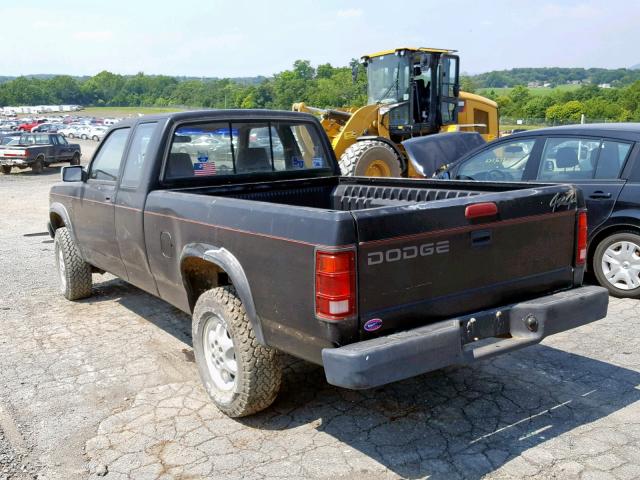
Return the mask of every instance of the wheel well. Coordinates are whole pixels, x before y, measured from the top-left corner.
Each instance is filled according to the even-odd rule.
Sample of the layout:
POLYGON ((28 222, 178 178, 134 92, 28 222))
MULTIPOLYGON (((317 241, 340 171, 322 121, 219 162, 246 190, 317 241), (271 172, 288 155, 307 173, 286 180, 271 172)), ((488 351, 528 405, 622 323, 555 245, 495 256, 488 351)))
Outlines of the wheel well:
POLYGON ((198 257, 189 257, 182 261, 181 267, 183 282, 185 286, 187 293, 191 310, 193 309, 198 298, 206 291, 219 286, 228 285, 232 284, 227 273, 219 266, 215 264, 198 257))
POLYGON ((589 246, 587 268, 589 270, 591 270, 590 266, 592 265, 595 252, 595 250, 600 242, 605 238, 609 236, 620 232, 627 231, 631 231, 637 234, 640 234, 640 227, 632 224, 619 224, 610 226, 602 230, 595 235, 591 241, 589 246))
POLYGON ((65 225, 64 221, 60 215, 54 212, 50 212, 50 222, 54 232, 59 228, 64 227, 65 225))

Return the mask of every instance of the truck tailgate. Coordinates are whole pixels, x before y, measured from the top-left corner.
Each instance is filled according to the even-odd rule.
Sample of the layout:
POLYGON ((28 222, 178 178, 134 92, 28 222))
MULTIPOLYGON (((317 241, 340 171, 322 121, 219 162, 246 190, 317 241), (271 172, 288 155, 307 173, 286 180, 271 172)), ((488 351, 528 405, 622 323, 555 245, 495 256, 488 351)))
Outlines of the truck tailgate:
POLYGON ((352 211, 358 231, 358 296, 361 325, 372 319, 380 319, 370 323, 378 333, 421 325, 432 321, 518 301, 573 285, 578 191, 573 186, 560 185, 522 189, 385 208, 352 211), (481 216, 474 218, 476 207, 466 210, 469 205, 486 204, 488 211, 479 206, 481 216), (497 212, 491 213, 491 204, 495 204, 497 212))

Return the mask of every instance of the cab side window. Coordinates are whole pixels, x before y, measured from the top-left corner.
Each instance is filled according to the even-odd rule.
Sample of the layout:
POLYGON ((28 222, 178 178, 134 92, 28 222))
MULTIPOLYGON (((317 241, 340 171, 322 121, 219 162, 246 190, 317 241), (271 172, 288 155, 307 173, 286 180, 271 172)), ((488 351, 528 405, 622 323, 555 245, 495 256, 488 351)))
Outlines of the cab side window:
POLYGON ((130 128, 123 128, 114 131, 104 140, 91 165, 88 179, 108 181, 117 181, 120 167, 130 128))
POLYGON ((141 124, 137 127, 132 139, 121 181, 120 187, 136 188, 138 186, 142 173, 144 162, 147 157, 149 144, 157 123, 149 123, 141 124))

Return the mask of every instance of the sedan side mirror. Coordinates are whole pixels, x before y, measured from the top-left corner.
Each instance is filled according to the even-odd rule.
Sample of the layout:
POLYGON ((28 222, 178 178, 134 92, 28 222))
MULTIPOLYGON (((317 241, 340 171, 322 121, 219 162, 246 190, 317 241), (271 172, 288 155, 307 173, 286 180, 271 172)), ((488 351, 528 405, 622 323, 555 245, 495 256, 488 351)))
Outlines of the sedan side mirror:
POLYGON ((83 167, 79 165, 72 166, 66 166, 62 168, 62 182, 77 182, 86 180, 86 173, 83 167))

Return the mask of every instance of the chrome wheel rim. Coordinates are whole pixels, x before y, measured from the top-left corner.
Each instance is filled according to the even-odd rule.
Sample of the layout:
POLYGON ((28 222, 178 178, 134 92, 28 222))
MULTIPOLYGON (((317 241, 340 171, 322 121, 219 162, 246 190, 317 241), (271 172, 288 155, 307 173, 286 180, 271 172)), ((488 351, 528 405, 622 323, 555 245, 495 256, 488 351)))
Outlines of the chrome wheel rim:
POLYGON ((613 286, 621 290, 632 290, 640 287, 640 246, 630 241, 620 241, 612 244, 606 249, 603 255, 601 263, 602 270, 607 281, 613 286))
POLYGON ((203 343, 203 349, 206 360, 207 367, 214 383, 217 388, 224 391, 232 391, 236 385, 237 365, 234 345, 227 328, 227 326, 223 319, 216 315, 213 315, 207 319, 205 326, 202 339, 203 343))
POLYGON ((63 254, 62 249, 58 248, 57 263, 60 285, 61 292, 65 294, 67 281, 66 278, 66 267, 64 262, 64 258, 63 254))

